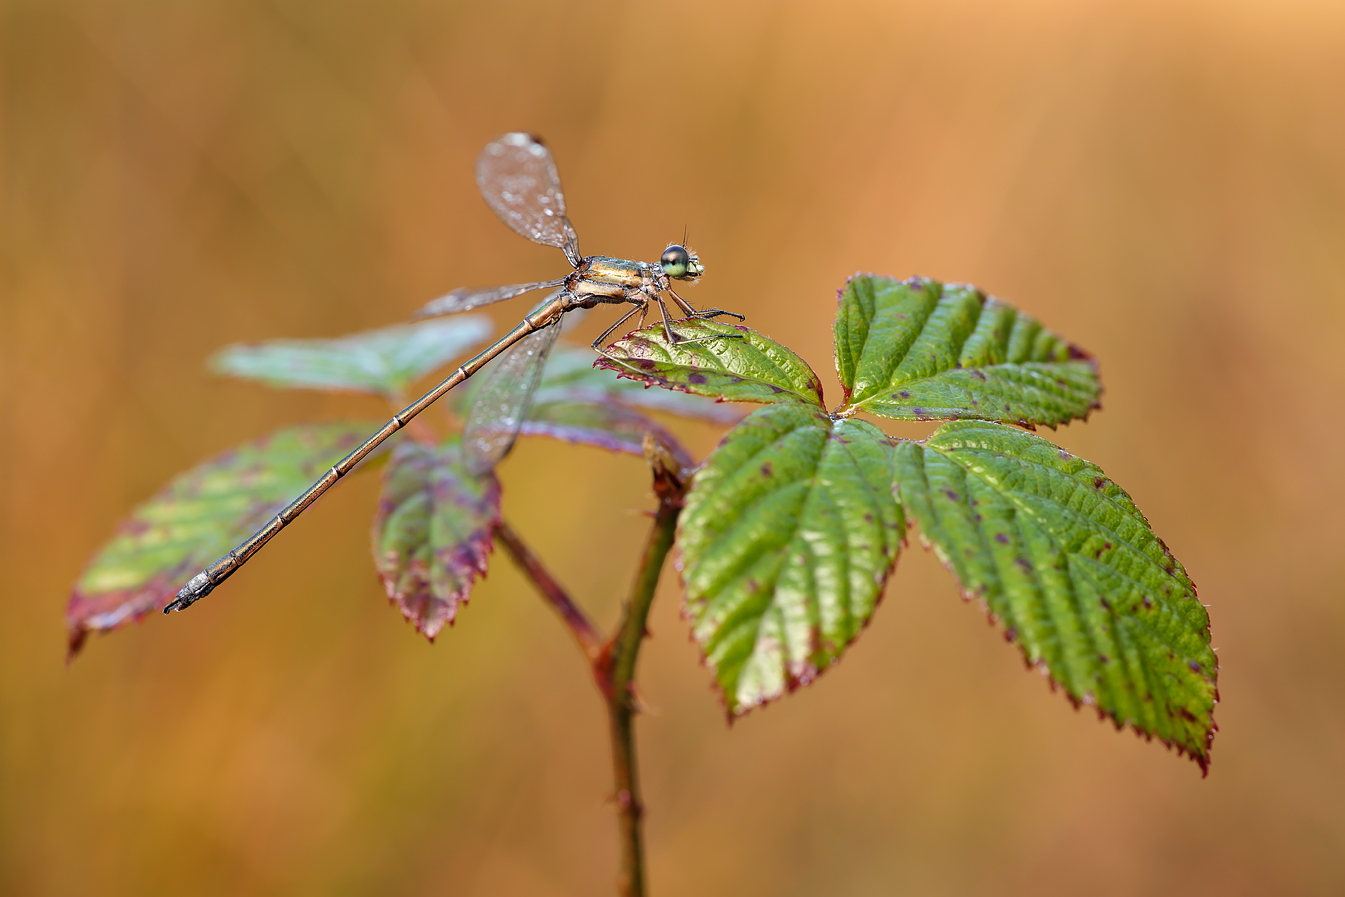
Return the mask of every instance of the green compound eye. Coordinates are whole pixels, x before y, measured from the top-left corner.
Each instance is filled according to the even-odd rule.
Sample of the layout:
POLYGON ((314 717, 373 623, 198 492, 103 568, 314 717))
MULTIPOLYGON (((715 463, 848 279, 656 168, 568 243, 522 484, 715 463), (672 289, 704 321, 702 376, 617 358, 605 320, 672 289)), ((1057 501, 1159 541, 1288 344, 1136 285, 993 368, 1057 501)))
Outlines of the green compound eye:
POLYGON ((684 246, 673 244, 666 248, 659 263, 667 276, 674 279, 691 279, 699 276, 704 271, 696 256, 692 255, 684 246))

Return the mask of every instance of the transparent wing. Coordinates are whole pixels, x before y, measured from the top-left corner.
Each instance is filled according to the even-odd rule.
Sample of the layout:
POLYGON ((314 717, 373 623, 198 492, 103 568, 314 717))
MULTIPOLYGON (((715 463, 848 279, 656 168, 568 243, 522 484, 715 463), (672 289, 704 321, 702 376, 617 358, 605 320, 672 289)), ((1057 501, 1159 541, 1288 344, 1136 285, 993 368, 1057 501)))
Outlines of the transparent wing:
POLYGON ((464 311, 501 301, 535 290, 561 286, 564 282, 564 278, 550 281, 482 288, 459 288, 433 300, 420 309, 416 315, 417 319, 464 311))
POLYGON ((483 383, 478 389, 464 426, 463 443, 467 468, 475 475, 481 475, 493 469, 509 452, 526 417, 548 356, 561 329, 557 321, 527 336, 505 352, 492 366, 483 383))
POLYGON ((484 148, 477 161, 477 184, 485 200, 506 225, 519 234, 537 243, 561 248, 573 266, 578 266, 580 259, 576 232, 566 216, 564 199, 556 167, 550 152, 538 139, 525 133, 516 132, 503 135, 484 148))

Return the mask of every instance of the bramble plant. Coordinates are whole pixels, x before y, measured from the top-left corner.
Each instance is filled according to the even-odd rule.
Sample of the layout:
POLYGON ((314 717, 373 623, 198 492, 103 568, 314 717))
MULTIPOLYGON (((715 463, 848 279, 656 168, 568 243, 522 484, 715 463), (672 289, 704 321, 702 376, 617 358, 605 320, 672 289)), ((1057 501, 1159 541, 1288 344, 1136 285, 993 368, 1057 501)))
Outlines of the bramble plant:
MULTIPOLYGON (((633 741, 635 667, 660 570, 674 542, 680 552, 685 614, 731 719, 804 685, 840 659, 871 618, 911 526, 1024 654, 1069 700, 1191 757, 1206 773, 1213 736, 1217 665, 1204 609, 1189 578, 1126 493, 1097 467, 1027 430, 1083 418, 1100 405, 1096 362, 1030 317, 972 287, 860 274, 841 288, 834 328, 835 358, 843 401, 828 413, 819 375, 794 352, 745 326, 691 319, 675 324, 676 342, 657 324, 614 342, 592 366, 587 351, 554 353, 520 431, 647 457, 658 507, 620 623, 604 637, 501 517, 501 489, 492 465, 473 464, 460 436, 440 440, 421 424, 379 459, 387 465, 373 535, 375 565, 393 604, 431 640, 455 618, 497 540, 566 624, 581 649, 609 710, 622 848, 621 894, 644 894, 640 800, 633 741), (647 415, 654 410, 732 425, 699 467, 669 432, 647 415), (946 421, 922 441, 890 438, 859 414, 895 420, 946 421), (762 405, 744 416, 722 402, 762 405)), ((344 422, 288 428, 243 445, 179 476, 132 515, 90 565, 73 591, 68 612, 72 655, 91 631, 107 631, 166 606, 186 577, 265 522, 377 424, 344 422)), ((461 316, 330 340, 282 341, 226 349, 214 360, 217 371, 288 387, 357 390, 384 395, 400 407, 403 387, 485 337, 482 319, 461 316)), ((462 388, 451 399, 462 417, 490 415, 478 389, 462 388)))

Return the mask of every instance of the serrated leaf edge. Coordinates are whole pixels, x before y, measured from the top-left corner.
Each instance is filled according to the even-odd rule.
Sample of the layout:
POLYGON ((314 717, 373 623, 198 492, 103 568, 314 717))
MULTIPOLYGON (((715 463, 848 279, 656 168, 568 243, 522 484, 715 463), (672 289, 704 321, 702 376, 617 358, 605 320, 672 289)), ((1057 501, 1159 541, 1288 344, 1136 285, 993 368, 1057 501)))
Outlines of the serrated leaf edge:
MULTIPOLYGON (((977 602, 992 626, 996 628, 1007 643, 1017 644, 1026 669, 1035 670, 1044 678, 1052 692, 1060 691, 1077 712, 1085 705, 1094 707, 1100 721, 1111 722, 1118 731, 1128 727, 1146 741, 1158 740, 1167 749, 1192 760, 1201 768, 1202 778, 1208 776, 1211 763, 1214 736, 1219 729, 1214 713, 1220 699, 1217 677, 1219 666, 1218 649, 1211 647, 1213 666, 1210 672, 1214 685, 1209 728, 1205 735, 1204 756, 1192 752, 1183 745, 1140 728, 1136 721, 1125 722, 1118 719, 1094 701, 1075 697, 1054 675, 1043 657, 1034 661, 1028 657, 1025 646, 1019 643, 1014 633, 990 607, 983 588, 969 588, 964 585, 950 558, 940 545, 932 541, 913 516, 908 513, 904 501, 900 506, 906 518, 906 536, 914 529, 923 548, 933 553, 943 567, 953 576, 963 602, 977 602)), ((933 434, 921 440, 891 439, 893 447, 907 441, 923 446, 933 438, 933 434)), ((1164 551, 1178 566, 1182 566, 1155 531, 1155 538, 1164 551)), ((1149 520, 1136 505, 1133 511, 1149 526, 1149 520)), ((1187 576, 1192 596, 1198 600, 1196 586, 1187 576)), ((1061 454, 1091 463, 1060 448, 1061 454)), ((1208 621, 1203 631, 1213 635, 1208 621)))
MULTIPOLYGON (((685 575, 684 541, 680 537, 682 523, 678 524, 677 554, 675 564, 683 599, 679 607, 679 617, 688 624, 688 639, 695 647, 700 666, 710 673, 710 687, 724 712, 726 724, 730 726, 758 708, 764 709, 801 688, 811 685, 828 670, 838 664, 844 655, 853 648, 872 623, 885 598, 887 586, 904 550, 909 543, 909 522, 895 487, 890 499, 897 505, 897 516, 901 529, 901 536, 890 561, 880 575, 872 611, 850 638, 840 646, 838 655, 820 667, 808 661, 808 672, 795 676, 795 671, 786 667, 784 690, 781 694, 735 708, 730 702, 726 689, 719 679, 717 669, 695 636, 695 620, 690 608, 688 598, 690 591, 685 575)), ((841 421, 815 409, 819 418, 829 419, 828 440, 834 439, 835 425, 841 421)), ((752 457, 755 458, 770 446, 764 446, 752 457)), ((716 450, 728 437, 727 433, 716 446, 716 450)), ((754 461, 744 462, 743 467, 751 466, 754 461)), ((703 468, 709 456, 696 471, 703 468)), ((775 406, 763 406, 762 410, 775 406)))
MULTIPOLYGON (((890 419, 910 419, 922 421, 943 420, 983 420, 1013 424, 1032 431, 1039 425, 1053 429, 1076 420, 1087 421, 1092 412, 1102 408, 1102 396, 1105 390, 1100 374, 1099 363, 1093 355, 1011 304, 969 283, 939 281, 932 278, 913 276, 901 281, 886 275, 860 271, 848 276, 844 285, 838 289, 836 298, 838 309, 843 307, 845 292, 854 280, 861 277, 889 281, 909 286, 919 285, 923 289, 932 284, 939 288, 941 296, 948 288, 963 288, 974 292, 981 300, 968 334, 968 339, 974 333, 988 306, 993 305, 1009 309, 1030 319, 1044 332, 1058 339, 1067 347, 1069 354, 1065 360, 1081 361, 1089 365, 1098 384, 1098 392, 1091 405, 1079 416, 1055 422, 997 418, 980 418, 969 415, 954 416, 947 414, 913 414, 909 417, 884 415, 863 407, 862 402, 852 405, 852 389, 841 376, 842 404, 837 411, 838 416, 849 417, 861 410, 890 419)), ((968 368, 959 363, 941 373, 962 370, 980 370, 1001 367, 1021 367, 1026 362, 1012 362, 968 368)), ((929 318, 925 317, 912 341, 912 345, 918 343, 927 326, 929 318)), ((857 357, 862 357, 873 330, 870 326, 865 332, 863 345, 857 357)), ((960 356, 967 343, 965 339, 953 349, 960 356)), ((837 372, 840 377, 840 355, 836 359, 837 372)), ((936 375, 922 380, 934 380, 940 375, 936 375)))
MULTIPOLYGON (((737 402, 757 404, 761 400, 728 398, 694 392, 683 384, 671 381, 648 369, 661 364, 672 364, 695 371, 696 367, 678 362, 663 362, 653 359, 638 359, 624 360, 600 352, 592 367, 615 372, 619 378, 631 380, 641 384, 647 389, 654 386, 667 390, 713 399, 716 403, 737 402)), ((741 383, 755 383, 767 388, 777 395, 797 397, 797 404, 824 411, 824 389, 819 375, 806 361, 783 345, 744 325, 729 324, 725 326, 750 334, 756 334, 798 358, 809 372, 811 379, 806 392, 785 388, 758 378, 740 375, 728 371, 710 370, 714 375, 733 379, 741 383)), ((661 326, 656 324, 631 331, 611 344, 614 345, 661 326)))

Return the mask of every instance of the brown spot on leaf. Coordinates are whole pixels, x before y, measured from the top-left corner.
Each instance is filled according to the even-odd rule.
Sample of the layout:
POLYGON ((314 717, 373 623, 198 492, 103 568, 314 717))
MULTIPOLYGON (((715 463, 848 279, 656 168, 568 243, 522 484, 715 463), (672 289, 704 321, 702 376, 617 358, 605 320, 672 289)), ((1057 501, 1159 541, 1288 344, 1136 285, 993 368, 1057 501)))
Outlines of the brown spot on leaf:
POLYGON ((1001 544, 1009 544, 1009 538, 1006 534, 1002 533, 998 533, 994 536, 995 540, 1001 544))

